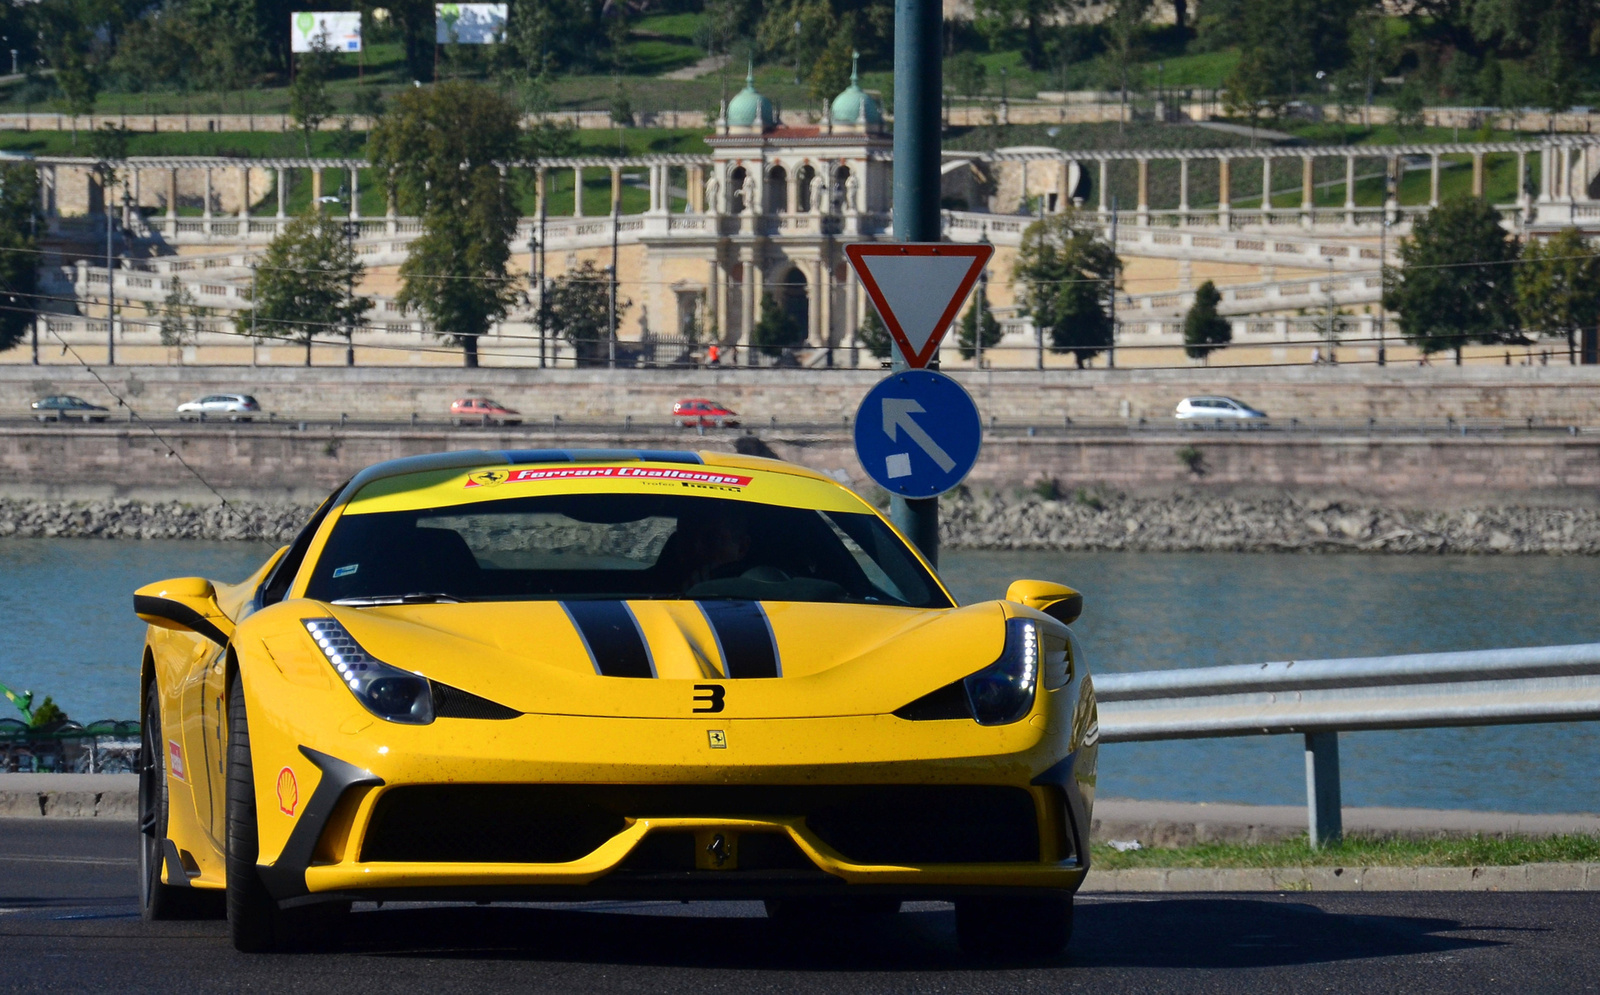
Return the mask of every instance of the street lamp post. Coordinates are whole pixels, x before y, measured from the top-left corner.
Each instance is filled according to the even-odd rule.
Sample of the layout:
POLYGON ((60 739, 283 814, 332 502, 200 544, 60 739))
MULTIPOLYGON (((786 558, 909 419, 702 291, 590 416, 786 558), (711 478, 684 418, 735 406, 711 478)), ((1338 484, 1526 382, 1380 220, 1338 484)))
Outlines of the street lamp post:
MULTIPOLYGON (((895 3, 894 58, 893 211, 895 240, 905 242, 937 242, 941 240, 940 191, 940 123, 942 7, 931 0, 899 0, 895 3)), ((916 545, 930 564, 937 565, 939 506, 938 498, 910 499, 891 497, 891 518, 900 531, 916 545)), ((905 370, 905 361, 895 350, 894 369, 905 370)))
POLYGON ((107 300, 107 365, 115 365, 115 305, 113 244, 114 232, 114 212, 109 199, 109 190, 113 180, 113 172, 108 159, 102 163, 102 202, 106 223, 107 300))

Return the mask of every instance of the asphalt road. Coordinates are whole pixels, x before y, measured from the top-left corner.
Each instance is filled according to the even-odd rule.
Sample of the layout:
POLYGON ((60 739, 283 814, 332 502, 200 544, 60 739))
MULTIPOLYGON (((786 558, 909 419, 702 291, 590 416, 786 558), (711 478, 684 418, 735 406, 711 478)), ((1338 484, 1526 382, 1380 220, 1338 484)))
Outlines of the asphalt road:
POLYGON ((1067 955, 1053 961, 991 963, 964 958, 955 947, 952 913, 937 903, 919 905, 865 929, 830 923, 804 935, 778 929, 751 903, 614 903, 566 906, 358 908, 343 953, 246 957, 231 950, 223 922, 144 924, 137 915, 133 826, 84 820, 0 820, 0 991, 176 991, 457 992, 518 991, 693 993, 740 992, 1046 992, 1145 993, 1336 992, 1341 993, 1600 992, 1600 893, 1473 893, 1085 896, 1079 900, 1076 932, 1067 955))

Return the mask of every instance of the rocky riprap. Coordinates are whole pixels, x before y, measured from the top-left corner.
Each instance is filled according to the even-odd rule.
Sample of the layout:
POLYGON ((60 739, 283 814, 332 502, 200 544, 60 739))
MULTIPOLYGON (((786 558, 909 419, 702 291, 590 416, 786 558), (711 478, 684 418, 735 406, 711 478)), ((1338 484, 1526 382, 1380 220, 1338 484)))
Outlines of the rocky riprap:
POLYGON ((310 507, 287 504, 188 504, 176 501, 152 502, 129 500, 110 500, 87 502, 58 502, 0 498, 0 536, 67 538, 249 540, 286 543, 294 537, 311 513, 310 507))
MULTIPOLYGON (((1185 494, 1154 498, 1095 492, 1047 498, 1031 494, 979 494, 962 492, 941 502, 941 543, 953 548, 1166 551, 1270 551, 1411 553, 1600 554, 1600 510, 1521 507, 1438 510, 1415 510, 1289 497, 1251 499, 1185 494)), ((135 539, 168 538, 289 542, 309 516, 311 507, 286 504, 195 504, 122 500, 76 502, 0 499, 0 536, 135 539)))
POLYGON ((1423 553, 1600 554, 1600 510, 1533 507, 1421 510, 1373 506, 1360 503, 1283 497, 1253 499, 1181 494, 1157 498, 1082 492, 1053 499, 1032 495, 958 494, 941 503, 941 543, 958 548, 1162 551, 1275 551, 1423 553))

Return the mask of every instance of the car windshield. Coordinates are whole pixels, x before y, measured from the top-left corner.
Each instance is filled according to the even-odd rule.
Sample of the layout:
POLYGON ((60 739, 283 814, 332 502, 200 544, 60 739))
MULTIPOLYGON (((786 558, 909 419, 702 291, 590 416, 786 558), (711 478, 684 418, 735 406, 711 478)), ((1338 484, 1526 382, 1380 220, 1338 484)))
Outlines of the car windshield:
POLYGON ((306 597, 327 601, 397 598, 417 594, 464 600, 678 599, 872 603, 929 608, 952 607, 944 592, 906 546, 876 515, 768 505, 708 497, 641 494, 591 494, 504 499, 448 508, 344 515, 337 521, 311 575, 306 597))

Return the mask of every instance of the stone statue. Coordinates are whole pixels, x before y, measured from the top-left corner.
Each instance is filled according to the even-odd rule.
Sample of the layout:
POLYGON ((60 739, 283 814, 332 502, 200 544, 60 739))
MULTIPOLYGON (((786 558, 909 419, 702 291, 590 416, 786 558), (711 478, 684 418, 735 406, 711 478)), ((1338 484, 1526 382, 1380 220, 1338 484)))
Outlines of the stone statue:
POLYGON ((822 176, 818 174, 813 176, 810 185, 810 204, 812 212, 818 214, 824 213, 826 206, 824 202, 826 197, 826 183, 822 176))
POLYGON ((719 178, 714 171, 707 178, 704 189, 705 197, 704 203, 706 212, 719 215, 723 210, 723 206, 720 201, 721 185, 719 178))
POLYGON ((845 208, 847 213, 857 213, 860 209, 857 197, 859 186, 858 178, 853 173, 847 177, 845 185, 845 208))

